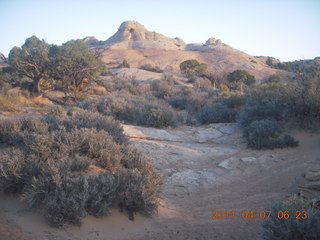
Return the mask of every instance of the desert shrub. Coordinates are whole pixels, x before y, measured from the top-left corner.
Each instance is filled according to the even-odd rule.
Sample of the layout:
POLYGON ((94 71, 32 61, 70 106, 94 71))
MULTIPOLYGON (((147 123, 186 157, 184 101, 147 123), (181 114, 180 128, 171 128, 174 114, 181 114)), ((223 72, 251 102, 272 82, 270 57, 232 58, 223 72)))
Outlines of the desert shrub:
MULTIPOLYGON (((169 105, 164 101, 159 100, 151 96, 144 97, 138 96, 133 95, 125 93, 115 93, 108 96, 109 97, 99 98, 97 106, 97 110, 104 115, 112 116, 119 120, 132 124, 151 127, 158 127, 158 128, 170 126, 175 126, 177 121, 177 115, 169 105)), ((81 108, 84 105, 80 105, 81 108)))
POLYGON ((133 215, 137 212, 147 215, 154 213, 157 208, 159 193, 162 182, 162 177, 152 166, 149 159, 139 151, 127 146, 127 141, 118 122, 109 117, 83 110, 69 115, 58 116, 54 114, 47 114, 43 117, 37 118, 27 118, 19 120, 12 125, 6 120, 0 120, 0 128, 4 130, 1 134, 1 139, 4 144, 11 140, 11 135, 16 134, 20 136, 20 141, 14 148, 4 151, 0 157, 0 191, 7 193, 22 193, 24 202, 27 208, 38 210, 43 214, 52 226, 59 227, 69 224, 80 225, 82 216, 89 214, 96 216, 106 216, 110 207, 118 207, 128 213, 129 218, 133 220, 133 215))
POLYGON ((17 107, 24 105, 28 103, 28 99, 21 93, 20 92, 16 93, 11 93, 5 89, 10 87, 6 86, 3 86, 3 89, 0 90, 0 109, 6 111, 13 112, 17 111, 17 107))
POLYGON ((0 191, 4 191, 6 193, 20 193, 24 186, 23 175, 23 170, 25 162, 24 160, 24 156, 23 152, 18 149, 14 148, 10 148, 12 149, 7 150, 1 154, 0 159, 0 191))
POLYGON ((225 97, 231 96, 232 95, 229 87, 225 84, 221 83, 220 85, 221 95, 225 97))
POLYGON ((281 126, 278 122, 270 120, 256 120, 251 123, 248 127, 244 128, 244 136, 246 137, 248 146, 249 147, 257 149, 262 149, 266 148, 271 149, 275 148, 294 147, 298 145, 298 141, 296 141, 293 137, 289 135, 283 134, 283 130, 281 126))
POLYGON ((48 132, 49 128, 48 124, 44 122, 41 118, 33 117, 25 117, 20 120, 21 125, 20 130, 21 131, 28 131, 34 133, 46 134, 48 132))
POLYGON ((284 98, 279 97, 278 93, 272 92, 264 94, 257 93, 259 94, 255 96, 249 96, 247 103, 243 108, 241 112, 240 111, 239 121, 242 126, 248 126, 252 121, 267 119, 275 121, 280 121, 286 118, 289 111, 289 106, 288 101, 284 101, 284 98))
POLYGON ((246 97, 244 96, 232 96, 228 97, 222 97, 218 99, 217 100, 218 103, 225 106, 229 108, 238 109, 242 107, 246 102, 246 97))
POLYGON ((151 87, 151 91, 153 91, 153 95, 159 98, 164 99, 164 98, 172 96, 174 92, 173 90, 173 86, 174 86, 172 82, 168 81, 161 80, 157 80, 157 81, 152 82, 151 87))
POLYGON ((161 70, 159 66, 153 66, 150 64, 146 64, 139 67, 139 68, 144 70, 158 73, 163 73, 163 72, 162 68, 161 70))
POLYGON ((206 78, 198 77, 197 77, 192 80, 192 81, 195 88, 204 89, 210 89, 212 88, 212 84, 210 80, 206 78))
POLYGON ((147 216, 151 215, 156 211, 158 203, 159 191, 160 187, 162 183, 162 178, 156 172, 152 171, 147 174, 142 173, 136 169, 130 170, 123 170, 119 172, 120 177, 122 181, 122 187, 121 193, 118 200, 118 205, 120 209, 126 211, 129 217, 132 221, 134 218, 134 213, 139 212, 147 216))
POLYGON ((234 122, 236 121, 237 111, 234 109, 221 105, 210 105, 204 107, 198 111, 197 116, 199 120, 199 122, 203 124, 208 123, 219 123, 234 122))
POLYGON ((130 68, 130 65, 127 60, 124 59, 119 67, 122 68, 130 68))
POLYGON ((108 116, 104 116, 98 113, 97 113, 85 111, 84 112, 80 112, 76 113, 72 116, 69 119, 69 124, 73 126, 73 127, 82 128, 94 128, 98 130, 98 131, 103 130, 105 131, 112 136, 114 141, 117 143, 126 143, 128 138, 124 135, 123 130, 119 122, 108 116))
POLYGON ((20 130, 21 126, 21 121, 18 119, 3 119, 2 121, 1 119, 0 130, 0 142, 3 143, 13 144, 15 143, 17 138, 18 138, 18 134, 20 130))
POLYGON ((186 97, 176 97, 178 98, 173 98, 169 99, 168 103, 173 107, 179 110, 185 110, 187 107, 188 102, 188 98, 186 97))
POLYGON ((56 105, 51 107, 50 107, 48 111, 48 113, 54 116, 62 117, 62 116, 66 114, 66 110, 61 106, 60 105, 56 105))
POLYGON ((228 84, 229 88, 233 89, 234 90, 240 89, 242 91, 244 87, 244 85, 248 86, 253 85, 256 81, 254 76, 249 74, 247 71, 243 70, 235 70, 227 75, 228 84))
POLYGON ((77 138, 81 137, 81 143, 80 148, 75 150, 74 152, 77 152, 94 160, 94 164, 107 169, 118 168, 122 155, 120 146, 115 142, 113 141, 112 137, 102 130, 98 132, 96 129, 83 129, 79 130, 79 134, 74 135, 77 138))
POLYGON ((50 130, 59 130, 62 126, 69 132, 75 129, 90 128, 94 128, 98 130, 98 131, 102 130, 106 131, 110 135, 111 135, 114 141, 118 143, 126 143, 128 138, 124 135, 123 130, 119 122, 108 116, 104 116, 96 112, 87 111, 83 110, 78 110, 73 113, 61 118, 55 116, 49 115, 44 115, 44 120, 48 125, 50 130))
POLYGON ((54 136, 51 134, 42 134, 30 133, 26 131, 26 132, 23 136, 24 146, 26 153, 27 151, 28 156, 33 158, 40 159, 43 161, 45 161, 50 158, 59 158, 59 155, 60 156, 56 150, 55 141, 54 136))
MULTIPOLYGON (((265 240, 298 240, 302 239, 315 240, 320 238, 320 232, 319 209, 316 209, 309 200, 296 196, 292 196, 286 200, 277 204, 273 206, 272 211, 271 218, 264 221, 262 225, 263 229, 262 234, 262 238, 265 240), (297 211, 307 211, 307 219, 300 219, 296 218, 297 214, 297 211), (278 212, 282 212, 287 211, 290 217, 288 219, 284 219, 278 218, 278 212)), ((304 217, 302 213, 300 217, 304 217)))
POLYGON ((150 91, 150 85, 144 84, 143 84, 137 80, 135 76, 134 75, 132 76, 126 77, 124 75, 121 79, 119 76, 115 76, 110 84, 111 86, 108 88, 106 89, 110 89, 111 92, 117 91, 128 92, 133 95, 144 95, 150 91))
POLYGON ((89 196, 86 203, 86 209, 88 213, 92 215, 97 217, 106 216, 110 214, 109 209, 114 206, 115 201, 118 197, 120 192, 120 179, 118 175, 114 175, 109 173, 99 173, 99 174, 88 177, 89 192, 89 196))
POLYGON ((59 227, 69 223, 76 225, 80 225, 82 217, 86 215, 85 206, 88 195, 88 183, 86 177, 82 174, 68 174, 60 168, 51 167, 47 171, 43 171, 43 174, 39 175, 38 177, 34 178, 30 188, 26 192, 27 199, 33 203, 32 207, 36 207, 38 203, 42 208, 43 214, 51 225, 55 227, 59 227))
POLYGON ((320 102, 318 94, 316 94, 316 83, 306 80, 303 82, 295 81, 279 83, 272 82, 263 84, 260 86, 251 90, 247 97, 246 103, 242 108, 239 115, 239 122, 245 133, 245 137, 250 137, 248 145, 257 148, 266 148, 268 145, 270 148, 292 146, 296 146, 297 142, 291 137, 284 134, 284 129, 281 133, 277 133, 278 136, 269 137, 269 139, 262 139, 264 137, 258 137, 264 127, 272 127, 268 122, 263 122, 264 120, 268 120, 272 122, 283 126, 285 121, 286 128, 310 128, 316 125, 320 116, 320 102), (249 128, 256 133, 247 134, 249 128), (252 139, 260 139, 262 140, 255 143, 252 139), (250 127, 249 127, 255 121, 257 122, 250 127))
POLYGON ((213 94, 209 91, 203 91, 199 89, 194 89, 182 88, 181 90, 174 95, 175 96, 168 99, 167 100, 168 102, 171 106, 180 110, 187 110, 189 114, 193 114, 197 112, 202 108, 207 105, 211 104, 212 102, 215 98, 215 94, 213 94))

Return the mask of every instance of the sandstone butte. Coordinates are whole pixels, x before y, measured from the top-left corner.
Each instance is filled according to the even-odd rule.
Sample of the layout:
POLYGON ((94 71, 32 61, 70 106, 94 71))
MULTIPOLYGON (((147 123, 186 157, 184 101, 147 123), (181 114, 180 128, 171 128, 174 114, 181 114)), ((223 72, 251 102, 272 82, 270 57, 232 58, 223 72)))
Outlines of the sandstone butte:
POLYGON ((122 62, 125 58, 132 67, 138 67, 145 64, 149 64, 160 67, 161 69, 174 72, 179 72, 179 64, 184 61, 190 59, 195 59, 201 62, 207 63, 209 71, 216 74, 227 73, 239 69, 245 70, 252 74, 259 80, 263 79, 280 71, 272 68, 265 63, 267 57, 255 57, 231 47, 220 40, 213 37, 209 38, 205 43, 192 43, 188 44, 179 38, 171 38, 158 33, 147 30, 143 25, 135 21, 126 21, 121 24, 117 32, 105 41, 100 41, 94 37, 87 37, 82 40, 91 48, 98 50, 102 53, 102 60, 107 63, 114 62, 122 62))

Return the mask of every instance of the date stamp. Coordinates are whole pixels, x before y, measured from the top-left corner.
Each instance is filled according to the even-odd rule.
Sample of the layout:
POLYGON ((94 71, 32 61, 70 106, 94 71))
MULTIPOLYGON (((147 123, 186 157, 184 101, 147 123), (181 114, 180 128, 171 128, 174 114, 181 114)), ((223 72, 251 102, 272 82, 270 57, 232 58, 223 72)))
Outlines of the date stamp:
POLYGON ((293 212, 288 210, 272 211, 263 210, 261 211, 251 211, 245 210, 237 212, 235 211, 219 211, 216 210, 212 211, 212 216, 211 218, 215 220, 218 219, 237 219, 237 218, 245 220, 248 219, 269 219, 273 217, 277 217, 279 219, 284 219, 284 220, 293 218, 296 219, 300 219, 304 220, 308 218, 308 212, 304 210, 297 210, 293 212))

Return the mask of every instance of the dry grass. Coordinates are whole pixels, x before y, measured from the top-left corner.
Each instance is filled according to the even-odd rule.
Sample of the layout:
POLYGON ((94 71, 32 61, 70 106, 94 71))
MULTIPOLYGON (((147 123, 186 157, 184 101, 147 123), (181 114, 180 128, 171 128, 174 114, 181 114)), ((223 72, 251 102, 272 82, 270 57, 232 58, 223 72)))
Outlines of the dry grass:
POLYGON ((5 111, 13 112, 17 111, 17 107, 24 105, 25 105, 28 103, 28 99, 21 94, 14 94, 4 93, 0 93, 0 110, 5 111))

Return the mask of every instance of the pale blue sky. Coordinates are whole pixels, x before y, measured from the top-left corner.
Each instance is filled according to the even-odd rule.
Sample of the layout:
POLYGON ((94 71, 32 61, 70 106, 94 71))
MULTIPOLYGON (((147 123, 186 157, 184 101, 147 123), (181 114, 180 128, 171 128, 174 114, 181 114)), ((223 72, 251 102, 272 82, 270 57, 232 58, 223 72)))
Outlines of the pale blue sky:
POLYGON ((291 61, 301 59, 310 59, 320 55, 320 0, 245 0, 241 1, 231 0, 162 0, 155 1, 137 0, 133 1, 125 0, 93 0, 89 1, 79 0, 0 0, 0 51, 6 55, 13 46, 21 46, 26 38, 32 35, 45 39, 49 43, 60 44, 72 39, 83 38, 87 36, 94 36, 101 40, 105 40, 115 33, 122 22, 128 20, 135 20, 141 23, 149 30, 161 33, 170 37, 179 37, 188 43, 203 43, 210 37, 216 37, 235 48, 255 56, 273 56, 283 61, 291 61))

